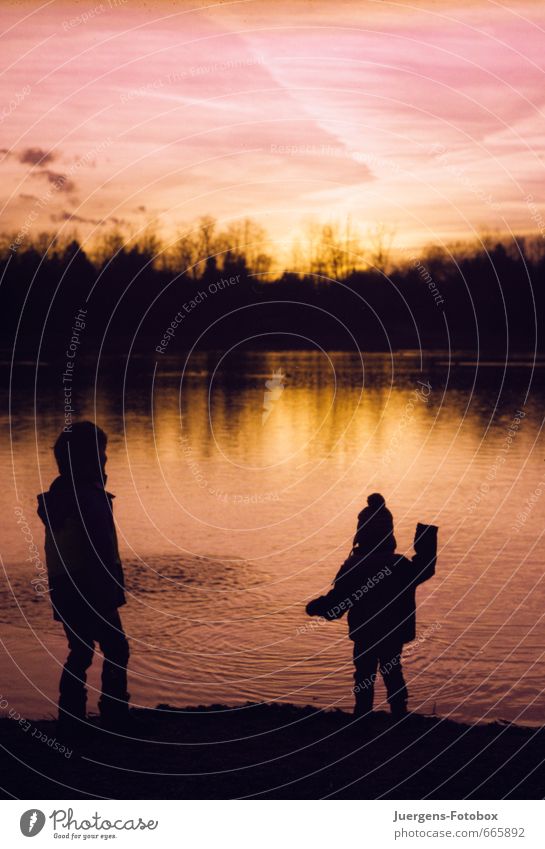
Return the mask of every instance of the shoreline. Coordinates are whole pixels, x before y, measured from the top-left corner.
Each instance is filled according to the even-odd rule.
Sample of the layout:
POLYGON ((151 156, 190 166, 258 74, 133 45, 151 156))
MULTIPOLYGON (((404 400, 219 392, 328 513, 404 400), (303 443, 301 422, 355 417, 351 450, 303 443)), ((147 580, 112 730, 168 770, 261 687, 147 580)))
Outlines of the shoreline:
POLYGON ((545 771, 543 747, 545 729, 502 723, 468 725, 442 718, 415 714, 395 724, 385 712, 374 713, 367 726, 344 711, 289 705, 248 703, 239 709, 216 704, 182 709, 160 704, 156 709, 131 709, 139 731, 129 738, 100 730, 96 717, 89 720, 83 740, 71 743, 72 755, 58 751, 63 744, 54 721, 36 721, 34 737, 22 729, 15 720, 0 719, 0 756, 9 784, 3 787, 3 797, 54 799, 92 798, 133 799, 181 798, 194 799, 273 798, 313 799, 326 798, 381 799, 543 798, 545 794, 545 771))
MULTIPOLYGON (((0 704, 0 721, 8 717, 11 708, 35 724, 52 721, 57 714, 58 682, 67 651, 65 637, 51 620, 46 631, 38 627, 35 636, 30 635, 27 626, 3 625, 3 676, 0 688, 0 697, 9 700, 4 709, 0 704)), ((129 689, 132 707, 136 712, 153 710, 152 706, 159 702, 171 705, 174 712, 193 711, 192 705, 212 702, 221 703, 223 710, 245 713, 247 704, 272 704, 281 709, 286 705, 303 711, 308 703, 315 709, 328 712, 346 712, 352 709, 351 677, 347 682, 346 697, 341 701, 330 694, 330 699, 312 698, 305 692, 286 694, 281 696, 268 692, 265 696, 260 693, 236 694, 225 688, 208 698, 197 683, 191 688, 178 683, 171 669, 163 669, 157 665, 160 654, 139 653, 136 649, 131 656, 129 667, 129 689), (172 677, 172 681, 158 692, 155 682, 157 675, 166 680, 172 677)), ((491 694, 490 704, 464 703, 462 708, 455 698, 453 710, 445 699, 438 706, 436 714, 458 724, 485 727, 490 724, 512 724, 524 729, 535 730, 544 724, 537 702, 531 711, 524 711, 520 706, 496 705, 491 694)), ((88 710, 90 715, 97 714, 100 691, 101 664, 97 658, 88 671, 88 710)), ((413 688, 409 705, 417 713, 434 717, 434 706, 430 700, 426 701, 413 688)), ((387 710, 383 699, 379 696, 377 710, 387 710)))

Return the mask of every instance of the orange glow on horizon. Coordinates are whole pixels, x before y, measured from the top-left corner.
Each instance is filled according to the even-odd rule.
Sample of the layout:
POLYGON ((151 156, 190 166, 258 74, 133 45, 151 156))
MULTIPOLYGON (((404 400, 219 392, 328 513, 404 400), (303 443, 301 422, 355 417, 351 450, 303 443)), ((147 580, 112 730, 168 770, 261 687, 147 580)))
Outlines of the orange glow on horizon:
POLYGON ((539 3, 522 2, 503 7, 487 2, 394 5, 366 2, 271 4, 251 2, 205 6, 195 11, 188 3, 164 4, 111 0, 95 5, 55 1, 46 5, 14 3, 5 7, 2 43, 5 70, 0 79, 2 110, 3 229, 27 239, 41 231, 76 232, 91 245, 111 227, 133 235, 152 225, 167 241, 203 214, 213 214, 221 224, 249 216, 269 232, 276 256, 289 263, 290 244, 308 219, 343 222, 349 216, 363 234, 380 221, 396 230, 396 249, 470 237, 484 228, 503 233, 538 230, 530 196, 539 198, 543 180, 542 51, 539 3))

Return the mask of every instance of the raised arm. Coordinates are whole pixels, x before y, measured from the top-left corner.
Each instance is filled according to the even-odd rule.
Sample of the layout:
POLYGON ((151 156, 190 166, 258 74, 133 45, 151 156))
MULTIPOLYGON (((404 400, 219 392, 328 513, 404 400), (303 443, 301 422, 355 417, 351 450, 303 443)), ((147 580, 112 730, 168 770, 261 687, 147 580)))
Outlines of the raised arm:
POLYGON ((437 541, 438 527, 433 525, 426 525, 418 523, 416 529, 414 544, 415 554, 412 558, 412 562, 415 568, 415 583, 418 585, 428 580, 434 576, 437 557, 437 541))

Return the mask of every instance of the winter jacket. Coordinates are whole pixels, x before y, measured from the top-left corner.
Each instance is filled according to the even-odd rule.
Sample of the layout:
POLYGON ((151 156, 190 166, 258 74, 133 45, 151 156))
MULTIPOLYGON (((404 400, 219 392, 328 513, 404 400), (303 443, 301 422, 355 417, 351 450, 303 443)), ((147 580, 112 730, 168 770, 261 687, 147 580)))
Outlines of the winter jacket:
POLYGON ((75 484, 61 476, 54 480, 48 492, 38 495, 38 513, 45 526, 45 552, 54 618, 61 621, 80 619, 95 612, 99 615, 123 605, 125 601, 123 572, 118 550, 117 538, 112 511, 112 494, 106 491, 100 483, 85 481, 75 484))
POLYGON ((307 606, 307 613, 312 616, 316 615, 331 620, 337 619, 348 613, 349 635, 351 639, 374 645, 388 640, 401 645, 416 638, 416 588, 435 574, 437 544, 437 527, 418 524, 415 540, 415 554, 410 560, 398 554, 379 553, 367 554, 352 553, 337 573, 332 590, 326 595, 312 601, 307 606))

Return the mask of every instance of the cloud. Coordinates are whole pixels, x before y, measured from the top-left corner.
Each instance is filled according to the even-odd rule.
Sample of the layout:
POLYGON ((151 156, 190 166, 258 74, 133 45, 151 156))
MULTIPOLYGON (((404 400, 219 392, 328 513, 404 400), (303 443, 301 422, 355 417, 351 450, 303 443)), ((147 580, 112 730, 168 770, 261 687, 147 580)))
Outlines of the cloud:
POLYGON ((76 184, 64 174, 53 171, 49 169, 43 169, 43 170, 35 172, 30 176, 37 177, 45 177, 49 183, 53 184, 59 192, 70 193, 74 192, 76 188, 76 184))
POLYGON ((23 150, 19 155, 19 162, 27 164, 35 165, 42 167, 51 162, 56 158, 56 155, 39 147, 30 147, 23 150))
POLYGON ((71 222, 74 223, 89 224, 95 226, 105 226, 112 223, 117 226, 124 225, 127 223, 124 219, 113 216, 110 216, 104 219, 99 219, 87 218, 65 210, 63 210, 58 213, 54 213, 50 215, 50 220, 55 223, 71 222))
POLYGON ((59 223, 69 221, 77 223, 90 224, 97 226, 104 225, 106 221, 82 217, 64 210, 64 211, 50 215, 50 220, 55 223, 59 223))

